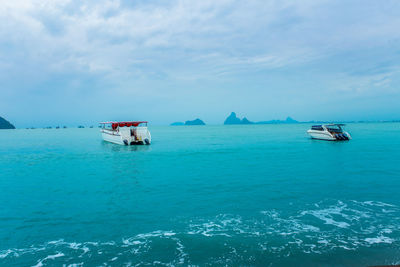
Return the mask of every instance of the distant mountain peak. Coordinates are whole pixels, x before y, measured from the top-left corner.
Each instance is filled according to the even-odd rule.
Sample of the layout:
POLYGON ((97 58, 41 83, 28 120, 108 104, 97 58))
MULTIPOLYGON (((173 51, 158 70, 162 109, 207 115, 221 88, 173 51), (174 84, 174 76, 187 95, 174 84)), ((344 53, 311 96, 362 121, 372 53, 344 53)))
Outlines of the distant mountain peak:
POLYGON ((226 125, 244 124, 251 124, 254 123, 250 121, 245 117, 241 120, 242 119, 238 118, 235 112, 231 112, 231 113, 226 119, 224 123, 226 125))
POLYGON ((0 118, 0 129, 15 129, 15 126, 5 119, 1 117, 0 118))
POLYGON ((255 122, 250 121, 245 117, 244 117, 241 122, 241 124, 252 124, 255 122))
POLYGON ((225 125, 236 124, 241 124, 241 121, 237 116, 235 112, 231 112, 231 113, 226 119, 224 123, 225 125))
POLYGON ((292 118, 288 116, 286 119, 286 123, 296 123, 299 121, 292 119, 292 118))

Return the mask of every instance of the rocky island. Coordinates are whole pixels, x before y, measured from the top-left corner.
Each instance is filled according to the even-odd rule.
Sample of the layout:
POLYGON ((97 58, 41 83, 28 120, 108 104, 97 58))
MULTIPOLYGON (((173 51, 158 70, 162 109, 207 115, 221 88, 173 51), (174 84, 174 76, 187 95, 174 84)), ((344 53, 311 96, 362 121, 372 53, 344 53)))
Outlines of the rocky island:
POLYGON ((205 125, 205 123, 201 120, 197 118, 197 119, 190 121, 186 121, 184 125, 205 125))
POLYGON ((228 125, 243 124, 252 124, 255 123, 250 121, 245 117, 242 119, 238 118, 235 112, 232 112, 227 118, 224 123, 224 125, 228 125))
POLYGON ((185 122, 174 122, 169 125, 171 126, 183 126, 200 125, 205 125, 205 124, 202 120, 198 119, 194 119, 196 120, 190 120, 192 121, 189 120, 185 122))
POLYGON ((297 123, 299 122, 295 120, 290 117, 287 117, 286 120, 274 120, 264 121, 254 122, 250 121, 245 117, 242 119, 238 118, 235 112, 232 112, 227 118, 224 123, 224 125, 252 124, 290 124, 297 123))
POLYGON ((8 121, 1 117, 0 118, 0 129, 15 129, 15 126, 13 125, 8 121))
POLYGON ((258 124, 288 124, 297 123, 299 122, 295 120, 290 117, 287 117, 286 120, 276 120, 262 121, 256 123, 258 124))

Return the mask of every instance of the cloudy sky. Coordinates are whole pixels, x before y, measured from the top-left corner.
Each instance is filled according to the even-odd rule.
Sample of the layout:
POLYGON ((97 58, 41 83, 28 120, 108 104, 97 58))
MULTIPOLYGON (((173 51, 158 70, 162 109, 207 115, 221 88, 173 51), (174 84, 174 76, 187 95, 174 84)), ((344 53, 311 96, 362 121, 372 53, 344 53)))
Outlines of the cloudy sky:
POLYGON ((127 1, 97 0, 90 1, 48 0, 0 0, 0 114, 20 127, 90 124, 105 120, 148 120, 155 124, 167 124, 199 117, 211 125, 221 123, 232 110, 253 120, 283 119, 288 116, 301 120, 365 120, 400 119, 400 0, 326 1, 322 0, 282 1, 261 0, 257 1, 214 0, 190 1, 183 0, 155 1, 136 0, 127 1))

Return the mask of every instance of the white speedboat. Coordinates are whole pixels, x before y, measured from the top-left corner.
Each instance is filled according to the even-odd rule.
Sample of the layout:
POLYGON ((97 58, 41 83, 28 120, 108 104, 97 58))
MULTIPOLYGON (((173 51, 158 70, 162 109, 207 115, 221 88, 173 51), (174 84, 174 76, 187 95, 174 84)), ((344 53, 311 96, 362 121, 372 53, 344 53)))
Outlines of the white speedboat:
POLYGON ((312 137, 310 138, 316 139, 332 141, 339 141, 350 140, 351 138, 350 134, 348 132, 344 131, 342 127, 345 125, 343 124, 328 124, 324 125, 314 125, 306 132, 312 137))
POLYGON ((101 131, 103 140, 113 143, 123 145, 138 145, 143 144, 150 145, 151 141, 151 135, 147 127, 147 121, 131 121, 127 122, 100 122, 101 127, 101 131))

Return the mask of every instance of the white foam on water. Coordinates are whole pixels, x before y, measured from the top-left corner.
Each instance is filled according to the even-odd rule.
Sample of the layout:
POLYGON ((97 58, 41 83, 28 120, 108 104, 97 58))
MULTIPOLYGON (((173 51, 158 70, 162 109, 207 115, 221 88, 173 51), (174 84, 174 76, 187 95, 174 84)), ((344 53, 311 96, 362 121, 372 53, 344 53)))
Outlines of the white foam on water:
POLYGON ((386 233, 389 234, 393 232, 391 229, 382 229, 382 233, 386 233))
POLYGON ((254 251, 274 257, 288 257, 294 253, 315 254, 322 254, 340 250, 356 250, 362 247, 380 246, 378 244, 400 244, 400 211, 396 206, 385 203, 374 202, 338 201, 323 201, 305 206, 305 210, 295 211, 289 214, 273 210, 263 210, 253 216, 244 217, 230 214, 220 214, 210 218, 191 218, 182 229, 158 230, 139 234, 116 241, 100 242, 67 242, 62 239, 50 241, 41 245, 18 249, 9 249, 0 251, 0 259, 4 258, 11 259, 27 255, 43 255, 36 252, 44 250, 48 256, 37 261, 36 267, 43 266, 61 255, 67 255, 70 261, 75 259, 77 251, 84 251, 78 258, 84 263, 91 260, 92 255, 103 258, 106 264, 112 264, 122 265, 121 258, 129 257, 132 265, 148 265, 155 264, 168 266, 185 265, 191 265, 190 247, 197 242, 208 240, 223 247, 219 255, 209 259, 210 264, 232 265, 238 259, 254 257, 254 251), (152 258, 152 253, 161 244, 167 244, 171 246, 177 251, 169 255, 166 261, 152 258), (387 213, 381 209, 382 204, 388 208, 394 212, 387 213), (190 241, 188 246, 186 242, 189 237, 190 241), (151 258, 151 261, 143 260, 151 258))
POLYGON ((396 207, 396 205, 386 203, 378 201, 365 201, 361 203, 372 206, 385 207, 396 207))
POLYGON ((14 253, 14 251, 10 249, 6 249, 8 250, 0 251, 0 258, 4 258, 8 256, 9 254, 14 253))
POLYGON ((81 256, 89 252, 91 250, 87 247, 85 246, 81 248, 83 251, 83 253, 79 256, 81 256))
POLYGON ((184 264, 187 256, 189 255, 184 251, 185 247, 182 243, 178 238, 172 238, 172 240, 174 240, 176 242, 177 246, 176 248, 178 252, 178 263, 180 264, 184 264))
POLYGON ((47 244, 54 245, 52 244, 56 245, 59 245, 66 244, 66 242, 64 242, 64 239, 58 239, 60 240, 55 240, 47 242, 47 244))
POLYGON ((388 210, 383 208, 382 211, 382 212, 387 213, 392 213, 397 211, 394 210, 388 210))
POLYGON ((227 233, 227 231, 235 231, 231 224, 237 224, 241 222, 240 220, 234 219, 225 219, 221 221, 220 222, 217 218, 216 220, 198 224, 190 224, 189 226, 190 230, 189 230, 185 233, 192 235, 200 234, 207 237, 220 236, 224 236, 229 237, 232 236, 227 233))
POLYGON ((313 210, 302 211, 300 215, 311 215, 325 222, 325 224, 331 225, 342 228, 346 228, 350 226, 350 224, 346 222, 342 221, 337 221, 333 219, 332 215, 337 215, 338 217, 340 216, 347 219, 347 215, 342 213, 342 212, 344 208, 346 206, 341 203, 338 204, 343 206, 338 206, 330 207, 325 209, 313 210))
POLYGON ((79 249, 81 244, 82 243, 77 243, 73 242, 69 244, 69 247, 72 249, 79 249))
POLYGON ((49 260, 53 260, 59 257, 61 257, 65 256, 64 253, 58 252, 57 254, 53 255, 49 255, 47 256, 43 259, 39 260, 37 264, 31 267, 39 267, 43 266, 43 262, 49 260))
POLYGON ((124 239, 122 240, 123 244, 128 245, 128 246, 139 245, 144 244, 144 242, 137 240, 129 238, 128 239, 124 239))
MULTIPOLYGON (((167 263, 164 263, 160 261, 153 261, 153 265, 158 265, 171 266, 167 263)), ((138 266, 140 266, 139 264, 138 266)))
POLYGON ((145 242, 137 240, 135 239, 137 238, 130 238, 126 239, 122 239, 122 243, 127 246, 132 246, 144 244, 145 242))
MULTIPOLYGON (((105 245, 114 246, 116 245, 116 242, 114 241, 111 241, 107 242, 102 242, 101 245, 105 245)), ((98 246, 98 242, 86 242, 86 244, 91 244, 95 246, 98 246)))
POLYGON ((145 239, 149 238, 154 237, 166 236, 167 237, 177 234, 171 231, 163 231, 159 230, 148 233, 140 234, 136 235, 136 238, 139 239, 145 239))
POLYGON ((82 266, 85 264, 82 262, 80 263, 74 263, 66 265, 64 264, 63 263, 63 267, 65 266, 66 267, 75 267, 82 266))
POLYGON ((347 250, 354 250, 357 248, 351 248, 344 245, 341 245, 337 247, 347 250))
POLYGON ((324 245, 328 245, 329 243, 329 241, 325 239, 321 240, 316 241, 320 244, 324 245))
POLYGON ((45 258, 43 259, 45 260, 49 260, 47 259, 54 260, 56 258, 66 256, 62 253, 60 252, 54 255, 50 255, 45 258))
POLYGON ((377 236, 379 237, 371 238, 365 238, 365 241, 370 244, 389 243, 387 244, 389 244, 393 243, 395 240, 391 238, 383 236, 377 236))
POLYGON ((32 266, 33 267, 42 267, 43 265, 42 261, 39 261, 37 264, 32 266))
POLYGON ((172 236, 176 235, 176 233, 170 232, 166 232, 165 231, 164 236, 172 236))

